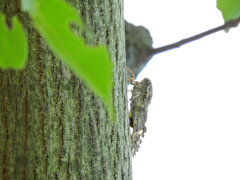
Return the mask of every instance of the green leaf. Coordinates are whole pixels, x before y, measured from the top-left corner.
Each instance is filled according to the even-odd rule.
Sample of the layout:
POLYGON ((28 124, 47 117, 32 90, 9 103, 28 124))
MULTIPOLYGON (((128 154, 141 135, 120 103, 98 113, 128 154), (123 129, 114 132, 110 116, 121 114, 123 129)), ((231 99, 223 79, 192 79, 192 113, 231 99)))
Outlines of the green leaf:
POLYGON ((111 117, 114 118, 113 108, 112 103, 112 78, 113 74, 112 69, 112 63, 106 48, 105 46, 89 47, 85 45, 84 40, 74 34, 70 29, 70 24, 74 23, 82 27, 82 23, 75 10, 68 4, 62 0, 53 0, 49 1, 41 0, 22 0, 22 5, 24 9, 27 9, 34 22, 34 25, 40 33, 45 39, 48 43, 50 47, 55 53, 58 56, 78 75, 79 75, 93 91, 103 99, 111 117))
POLYGON ((217 7, 222 13, 223 17, 225 21, 226 22, 230 20, 236 19, 240 17, 240 0, 217 0, 217 7))
POLYGON ((22 25, 20 23, 17 18, 18 17, 14 17, 12 20, 12 29, 10 29, 6 26, 5 21, 5 16, 1 14, 0 15, 0 68, 6 69, 7 68, 19 69, 23 68, 27 59, 28 51, 27 42, 22 25))

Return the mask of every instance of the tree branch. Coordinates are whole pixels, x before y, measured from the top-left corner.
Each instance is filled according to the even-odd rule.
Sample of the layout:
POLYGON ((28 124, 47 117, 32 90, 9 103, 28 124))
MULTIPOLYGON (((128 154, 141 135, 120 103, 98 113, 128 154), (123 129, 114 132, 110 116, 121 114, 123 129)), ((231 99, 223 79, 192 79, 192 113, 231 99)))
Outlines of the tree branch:
POLYGON ((177 48, 181 46, 191 42, 197 40, 201 38, 209 35, 219 31, 222 30, 228 29, 232 27, 236 27, 240 22, 240 18, 236 18, 238 19, 228 21, 228 22, 220 26, 209 30, 196 35, 190 37, 179 41, 168 45, 157 48, 151 50, 150 54, 151 56, 162 52, 167 51, 172 49, 177 48))

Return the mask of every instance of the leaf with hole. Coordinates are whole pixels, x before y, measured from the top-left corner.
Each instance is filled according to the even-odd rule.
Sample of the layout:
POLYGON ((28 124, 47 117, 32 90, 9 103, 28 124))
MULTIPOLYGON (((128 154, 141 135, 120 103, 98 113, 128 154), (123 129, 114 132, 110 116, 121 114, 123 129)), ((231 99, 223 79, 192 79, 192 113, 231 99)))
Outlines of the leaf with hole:
POLYGON ((83 24, 80 19, 74 8, 67 3, 62 0, 53 0, 49 1, 37 0, 22 0, 22 9, 28 11, 32 19, 33 19, 34 25, 40 33, 45 39, 48 43, 50 47, 55 53, 59 57, 78 75, 79 75, 92 90, 104 100, 106 106, 111 117, 114 117, 112 102, 112 78, 113 74, 112 69, 112 63, 107 50, 106 46, 90 47, 86 46, 84 40, 73 33, 70 28, 71 22, 83 28, 83 24))

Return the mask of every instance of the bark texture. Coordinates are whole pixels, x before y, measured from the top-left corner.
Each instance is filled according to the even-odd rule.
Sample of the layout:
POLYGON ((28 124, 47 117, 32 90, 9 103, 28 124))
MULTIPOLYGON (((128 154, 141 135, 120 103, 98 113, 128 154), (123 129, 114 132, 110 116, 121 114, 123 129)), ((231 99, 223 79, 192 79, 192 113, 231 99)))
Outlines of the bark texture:
MULTIPOLYGON (((24 25, 29 43, 29 55, 26 67, 20 71, 9 70, 5 71, 0 70, 0 178, 6 180, 31 179, 56 179, 111 180, 116 179, 127 180, 132 178, 129 123, 127 109, 127 83, 125 65, 125 45, 123 11, 123 0, 91 0, 69 0, 79 13, 86 25, 87 31, 94 33, 94 38, 85 40, 92 45, 101 43, 107 45, 114 64, 113 102, 116 115, 116 123, 112 124, 109 120, 107 112, 101 100, 90 91, 79 78, 74 75, 70 70, 55 57, 41 36, 34 29, 28 16, 20 11, 20 0, 0 0, 0 11, 6 14, 8 24, 10 24, 12 16, 18 15, 24 25)), ((80 32, 83 37, 87 37, 84 32, 80 32)))

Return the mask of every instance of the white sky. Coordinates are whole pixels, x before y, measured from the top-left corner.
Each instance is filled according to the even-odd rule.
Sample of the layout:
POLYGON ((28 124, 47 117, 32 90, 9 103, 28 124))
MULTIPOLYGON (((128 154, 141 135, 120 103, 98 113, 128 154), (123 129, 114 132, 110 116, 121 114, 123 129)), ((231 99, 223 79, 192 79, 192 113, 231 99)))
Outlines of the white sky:
MULTIPOLYGON (((153 98, 149 110, 146 135, 137 154, 133 159, 133 180, 240 180, 240 48, 240 27, 231 29, 229 33, 222 31, 176 49, 155 56, 139 76, 137 80, 141 80, 145 77, 151 78, 153 84, 153 98)), ((222 14, 216 9, 216 0, 125 0, 125 17, 128 21, 137 25, 143 25, 149 29, 154 41, 154 46, 157 47, 171 43, 223 24, 222 14)))

